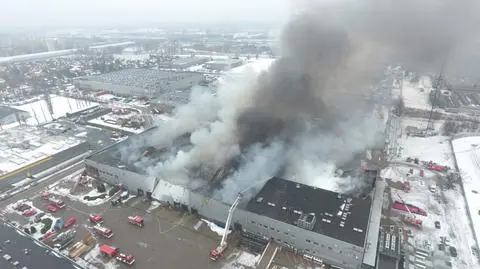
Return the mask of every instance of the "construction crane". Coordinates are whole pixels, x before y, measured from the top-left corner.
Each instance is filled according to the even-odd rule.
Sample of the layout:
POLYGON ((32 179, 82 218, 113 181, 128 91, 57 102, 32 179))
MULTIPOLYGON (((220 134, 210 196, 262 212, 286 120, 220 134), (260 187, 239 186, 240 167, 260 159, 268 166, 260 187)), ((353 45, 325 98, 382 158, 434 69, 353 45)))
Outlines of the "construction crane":
MULTIPOLYGON (((411 212, 408 206, 405 206, 409 214, 409 216, 405 216, 404 221, 409 224, 418 228, 422 228, 422 221, 418 219, 416 219, 415 215, 411 212)), ((407 205, 400 195, 400 194, 397 193, 397 195, 400 199, 403 204, 406 205, 407 205)))
POLYGON ((227 219, 225 225, 223 234, 220 243, 216 248, 211 250, 210 253, 210 259, 214 261, 216 261, 223 256, 224 252, 227 247, 227 243, 228 233, 230 227, 234 212, 245 192, 255 186, 261 184, 259 183, 264 183, 267 181, 259 181, 248 187, 239 192, 235 200, 229 209, 227 219))

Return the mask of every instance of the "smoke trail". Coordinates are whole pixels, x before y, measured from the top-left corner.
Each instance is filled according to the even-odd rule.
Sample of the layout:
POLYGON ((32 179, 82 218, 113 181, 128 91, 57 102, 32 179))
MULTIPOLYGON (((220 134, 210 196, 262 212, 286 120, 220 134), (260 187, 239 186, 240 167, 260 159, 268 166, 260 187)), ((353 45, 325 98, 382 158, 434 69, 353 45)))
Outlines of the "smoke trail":
MULTIPOLYGON (((223 182, 223 189, 214 194, 226 201, 231 201, 238 192, 255 185, 252 191, 259 187, 255 184, 277 174, 312 185, 337 189, 355 189, 356 181, 341 182, 332 175, 338 165, 353 158, 354 154, 382 143, 378 135, 384 128, 383 123, 371 113, 372 107, 361 100, 366 88, 377 80, 388 62, 400 62, 410 69, 424 71, 435 71, 450 51, 470 41, 475 29, 468 24, 477 20, 478 4, 472 1, 412 1, 339 0, 326 2, 313 6, 287 23, 282 34, 280 48, 280 57, 274 61, 269 70, 256 77, 251 74, 222 86, 216 96, 195 90, 190 103, 177 109, 171 121, 160 124, 157 132, 154 132, 148 143, 165 147, 177 136, 189 131, 191 146, 177 151, 172 151, 166 159, 148 167, 147 172, 181 182, 200 179, 199 166, 215 171, 235 160, 240 160, 239 168, 223 182)), ((130 149, 123 152, 132 156, 130 149)))

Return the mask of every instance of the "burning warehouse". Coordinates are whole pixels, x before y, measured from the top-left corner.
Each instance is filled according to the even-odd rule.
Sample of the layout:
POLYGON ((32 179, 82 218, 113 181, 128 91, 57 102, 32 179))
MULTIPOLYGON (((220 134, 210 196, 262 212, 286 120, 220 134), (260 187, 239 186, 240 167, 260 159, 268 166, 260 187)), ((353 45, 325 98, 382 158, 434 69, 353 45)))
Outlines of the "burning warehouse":
MULTIPOLYGON (((345 268, 357 268, 375 263, 376 243, 378 232, 383 189, 383 182, 378 182, 369 194, 361 198, 357 198, 275 177, 258 183, 259 189, 243 196, 234 214, 231 229, 237 229, 246 238, 257 238, 266 242, 272 239, 285 247, 317 258, 327 263, 345 268)), ((216 223, 225 223, 230 205, 219 196, 215 195, 225 181, 238 167, 234 160, 230 167, 200 171, 194 169, 197 176, 204 176, 203 181, 173 180, 149 175, 149 170, 141 170, 145 162, 161 162, 169 149, 152 147, 139 148, 136 161, 130 163, 124 162, 119 153, 124 143, 134 143, 130 140, 141 139, 156 130, 152 129, 135 137, 130 138, 94 154, 86 159, 87 171, 90 175, 112 184, 121 184, 140 196, 146 196, 164 203, 175 205, 216 223)), ((180 137, 170 146, 178 151, 191 147, 184 138, 180 137)), ((371 170, 367 174, 371 175, 371 170)))

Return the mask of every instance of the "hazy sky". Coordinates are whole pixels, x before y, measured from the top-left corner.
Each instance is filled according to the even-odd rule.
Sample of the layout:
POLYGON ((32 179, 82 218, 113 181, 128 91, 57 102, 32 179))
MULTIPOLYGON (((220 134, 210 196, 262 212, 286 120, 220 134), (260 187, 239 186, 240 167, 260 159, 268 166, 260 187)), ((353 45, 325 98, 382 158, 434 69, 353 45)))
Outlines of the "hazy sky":
POLYGON ((76 26, 133 25, 155 23, 208 23, 220 21, 230 21, 234 22, 249 21, 267 22, 272 21, 283 21, 287 16, 293 0, 7 0, 0 3, 0 24, 3 28, 14 27, 34 26, 38 27, 47 26, 76 26))

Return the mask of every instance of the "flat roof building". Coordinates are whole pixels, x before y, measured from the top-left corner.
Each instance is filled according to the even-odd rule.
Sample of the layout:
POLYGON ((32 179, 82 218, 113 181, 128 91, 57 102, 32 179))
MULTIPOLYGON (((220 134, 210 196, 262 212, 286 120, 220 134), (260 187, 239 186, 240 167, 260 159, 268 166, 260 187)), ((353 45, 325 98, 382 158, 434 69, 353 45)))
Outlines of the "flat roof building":
POLYGON ((75 80, 76 85, 82 89, 104 91, 110 92, 113 94, 122 96, 151 97, 167 103, 175 104, 188 102, 191 88, 204 79, 202 73, 184 72, 177 72, 147 69, 126 69, 96 76, 79 78, 75 80))
POLYGON ((247 210, 257 214, 263 215, 282 222, 305 228, 314 232, 328 236, 360 247, 364 246, 371 204, 371 200, 369 197, 365 199, 346 197, 338 193, 314 187, 275 177, 269 180, 260 191, 247 205, 247 210))

